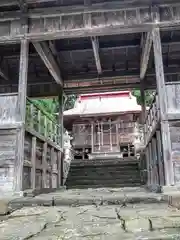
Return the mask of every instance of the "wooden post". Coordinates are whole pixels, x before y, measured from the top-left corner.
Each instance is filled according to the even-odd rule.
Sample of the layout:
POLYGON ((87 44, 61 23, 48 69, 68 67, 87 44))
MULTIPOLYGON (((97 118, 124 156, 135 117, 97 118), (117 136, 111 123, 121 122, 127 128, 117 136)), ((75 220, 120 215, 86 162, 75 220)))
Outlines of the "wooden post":
POLYGON ((61 92, 59 96, 59 117, 60 133, 60 145, 63 150, 64 144, 64 135, 63 137, 64 133, 63 119, 64 103, 63 89, 61 89, 61 92))
POLYGON ((31 162, 32 166, 31 171, 31 188, 34 189, 36 188, 36 180, 35 182, 36 178, 36 137, 32 137, 32 141, 31 154, 31 162))
POLYGON ((93 154, 94 150, 94 125, 92 121, 91 123, 91 151, 93 154))
POLYGON ((112 152, 112 128, 111 130, 112 127, 111 120, 109 121, 110 135, 110 149, 112 152))
POLYGON ((158 176, 157 172, 158 174, 157 169, 157 150, 156 143, 156 139, 154 136, 152 139, 152 144, 153 158, 153 170, 154 180, 154 184, 159 184, 158 176))
POLYGON ((61 173, 61 152, 59 151, 57 151, 57 188, 60 188, 58 187, 63 185, 61 178, 62 178, 61 173))
POLYGON ((44 117, 44 136, 47 137, 47 118, 45 114, 44 117))
MULTIPOLYGON (((102 149, 103 146, 104 145, 104 136, 103 136, 103 123, 101 119, 101 125, 100 125, 100 128, 101 128, 101 149, 102 149)), ((101 150, 102 151, 102 150, 101 150)))
POLYGON ((159 172, 160 184, 162 187, 165 183, 164 174, 164 165, 163 160, 162 145, 161 135, 160 131, 156 131, 157 143, 157 152, 158 160, 159 172))
MULTIPOLYGON (((63 89, 61 89, 59 97, 59 127, 60 125, 59 134, 60 135, 59 138, 60 139, 59 143, 61 147, 62 152, 58 152, 58 170, 59 182, 62 187, 64 180, 64 171, 63 173, 64 165, 63 157, 64 155, 64 132, 63 115, 65 102, 64 100, 63 89)), ((58 185, 57 187, 59 187, 58 185)))
POLYGON ((14 191, 18 192, 22 190, 23 169, 24 157, 24 148, 25 128, 25 122, 26 106, 27 86, 28 65, 28 61, 29 43, 27 40, 22 40, 21 42, 20 59, 19 76, 18 97, 18 121, 22 124, 20 128, 18 129, 16 143, 16 153, 15 168, 14 187, 14 191))
POLYGON ((149 187, 150 183, 150 163, 149 148, 149 144, 146 148, 146 153, 145 151, 146 156, 146 160, 147 166, 146 164, 147 168, 147 184, 149 187))
POLYGON ((37 130, 40 135, 41 133, 41 112, 39 109, 38 111, 37 115, 38 113, 37 119, 38 117, 37 122, 38 120, 38 125, 37 130))
POLYGON ((146 110, 145 94, 144 81, 145 80, 141 80, 140 84, 141 98, 141 123, 144 124, 145 124, 146 110))
POLYGON ((50 164, 51 168, 50 179, 51 177, 50 182, 50 188, 53 188, 53 171, 54 157, 54 149, 55 148, 51 147, 50 154, 50 164))
POLYGON ((152 156, 152 145, 150 141, 149 146, 149 160, 150 172, 150 176, 149 174, 150 178, 150 185, 153 184, 153 178, 152 165, 152 159, 153 161, 152 156))
POLYGON ((43 183, 42 181, 43 188, 46 188, 47 186, 47 143, 46 141, 43 145, 42 161, 43 171, 42 175, 43 183))
POLYGON ((165 171, 165 184, 171 186, 169 185, 174 185, 174 175, 172 158, 171 153, 171 145, 170 132, 169 125, 167 117, 167 101, 166 90, 164 74, 162 51, 160 35, 159 27, 152 30, 153 44, 155 62, 156 78, 157 86, 157 90, 159 98, 160 115, 160 119, 162 138, 162 147, 164 163, 165 171))
POLYGON ((55 151, 53 147, 51 149, 51 172, 52 170, 51 175, 51 180, 52 184, 51 182, 52 188, 57 188, 56 182, 54 178, 55 172, 55 170, 58 170, 56 169, 55 168, 55 151))
MULTIPOLYGON (((119 135, 118 127, 118 123, 116 123, 116 136, 117 148, 119 148, 119 135)), ((120 150, 121 149, 119 149, 119 150, 120 150)))
POLYGON ((31 102, 30 104, 30 128, 33 129, 34 129, 34 106, 31 102))

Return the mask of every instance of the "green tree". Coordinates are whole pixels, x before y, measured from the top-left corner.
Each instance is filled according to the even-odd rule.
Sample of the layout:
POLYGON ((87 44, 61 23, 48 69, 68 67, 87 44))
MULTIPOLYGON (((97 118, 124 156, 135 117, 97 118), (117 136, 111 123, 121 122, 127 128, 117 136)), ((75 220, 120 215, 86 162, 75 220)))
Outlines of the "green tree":
MULTIPOLYGON (((145 101, 147 106, 151 105, 152 102, 154 98, 155 91, 151 90, 146 90, 145 93, 145 101)), ((140 90, 134 90, 133 92, 132 90, 132 94, 137 98, 138 105, 139 103, 141 106, 142 101, 141 97, 141 93, 140 90)))

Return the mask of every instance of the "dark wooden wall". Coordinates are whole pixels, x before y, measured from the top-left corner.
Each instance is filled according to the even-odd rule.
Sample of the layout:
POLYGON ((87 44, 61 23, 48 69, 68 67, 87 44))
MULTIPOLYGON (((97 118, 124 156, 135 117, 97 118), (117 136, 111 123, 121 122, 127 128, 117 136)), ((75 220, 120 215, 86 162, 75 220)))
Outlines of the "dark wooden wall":
POLYGON ((17 118, 17 94, 13 94, 11 95, 0 95, 0 191, 5 192, 12 191, 14 187, 14 170, 16 153, 17 139, 17 125, 18 127, 17 118))

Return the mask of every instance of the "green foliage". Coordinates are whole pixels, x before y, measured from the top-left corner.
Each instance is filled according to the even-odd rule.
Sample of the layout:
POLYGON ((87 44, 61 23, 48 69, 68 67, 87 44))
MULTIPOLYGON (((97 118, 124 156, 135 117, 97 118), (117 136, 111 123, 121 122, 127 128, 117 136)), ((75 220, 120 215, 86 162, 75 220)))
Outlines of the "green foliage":
MULTIPOLYGON (((151 105, 152 102, 154 98, 154 95, 155 91, 149 90, 147 91, 146 89, 145 94, 145 101, 147 106, 151 105)), ((141 106, 142 101, 141 97, 141 93, 140 90, 134 90, 133 92, 132 90, 132 94, 137 98, 138 105, 139 103, 141 106)))
POLYGON ((69 95, 67 98, 65 105, 65 106, 64 110, 68 110, 74 107, 75 102, 77 98, 77 96, 75 95, 69 95))
MULTIPOLYGON (((54 98, 46 99, 34 99, 30 101, 35 104, 35 106, 44 112, 47 116, 55 121, 56 119, 57 121, 57 114, 59 110, 59 104, 58 97, 54 98)), ((73 108, 76 100, 76 96, 74 95, 70 95, 68 96, 66 101, 64 110, 67 110, 73 108)))

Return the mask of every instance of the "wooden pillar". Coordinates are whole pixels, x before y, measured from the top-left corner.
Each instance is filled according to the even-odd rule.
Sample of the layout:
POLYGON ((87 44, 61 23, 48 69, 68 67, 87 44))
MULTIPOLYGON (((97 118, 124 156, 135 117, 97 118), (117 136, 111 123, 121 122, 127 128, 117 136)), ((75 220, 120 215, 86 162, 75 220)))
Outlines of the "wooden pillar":
POLYGON ((25 123, 26 107, 27 87, 28 64, 29 43, 27 40, 22 40, 21 42, 20 59, 19 76, 18 97, 18 120, 21 125, 19 129, 18 130, 16 142, 16 147, 15 168, 15 174, 16 172, 14 179, 14 191, 18 192, 22 190, 23 171, 24 155, 24 147, 25 127, 25 123))
POLYGON ((152 139, 152 145, 153 159, 153 172, 154 180, 154 184, 159 184, 157 170, 157 150, 156 143, 156 139, 154 136, 152 139))
MULTIPOLYGON (((63 158, 64 154, 64 132, 63 115, 65 102, 64 99, 63 89, 60 90, 59 101, 59 123, 60 129, 59 133, 60 135, 60 139, 59 143, 61 147, 62 152, 58 154, 58 177, 60 180, 60 184, 63 185, 64 177, 64 170, 63 172, 64 166, 63 158)), ((59 187, 58 185, 57 187, 59 187)))
POLYGON ((145 153, 146 155, 146 159, 147 173, 147 185, 150 186, 150 161, 149 150, 149 146, 147 146, 146 149, 145 153))
POLYGON ((43 145, 42 161, 43 171, 42 176, 42 180, 43 182, 42 181, 43 188, 47 188, 47 165, 48 167, 47 160, 47 143, 46 141, 43 145))
POLYGON ((167 101, 166 90, 164 72, 163 64, 162 51, 160 35, 159 27, 152 30, 153 44, 154 54, 155 64, 156 78, 157 86, 157 90, 159 98, 160 116, 160 121, 162 137, 162 149, 164 162, 165 172, 165 185, 173 185, 174 183, 174 175, 172 158, 171 153, 171 145, 170 132, 169 125, 167 117, 167 101))
POLYGON ((153 167, 152 162, 153 161, 152 154, 152 145, 150 141, 149 146, 149 165, 150 169, 149 178, 150 178, 149 182, 151 186, 153 183, 153 176, 152 165, 153 167))
POLYGON ((158 164, 159 168, 158 166, 159 172, 160 184, 162 187, 165 183, 164 174, 164 164, 163 159, 162 148, 162 144, 161 135, 160 131, 156 131, 157 143, 157 152, 158 160, 158 164))
POLYGON ((111 127, 112 129, 111 119, 109 122, 110 136, 110 149, 112 152, 112 131, 111 127))
POLYGON ((145 123, 146 111, 146 106, 145 97, 145 93, 144 80, 141 80, 140 84, 141 98, 141 123, 144 124, 145 123))
POLYGON ((64 106, 64 102, 63 89, 61 89, 59 97, 59 118, 60 132, 59 130, 60 138, 60 143, 59 143, 62 149, 63 149, 64 143, 64 137, 63 139, 64 132, 63 117, 64 106))
POLYGON ((93 154, 94 150, 94 125, 92 121, 91 123, 91 151, 93 154))
POLYGON ((32 137, 32 141, 31 154, 31 165, 32 163, 31 172, 31 189, 35 189, 36 187, 36 137, 32 137))
POLYGON ((118 127, 118 123, 116 123, 116 138, 117 146, 117 150, 119 147, 119 151, 120 149, 119 146, 120 148, 119 143, 119 134, 118 127))
POLYGON ((101 128, 101 131, 100 129, 101 133, 101 150, 104 142, 103 129, 103 123, 101 119, 101 126, 100 124, 101 128))

